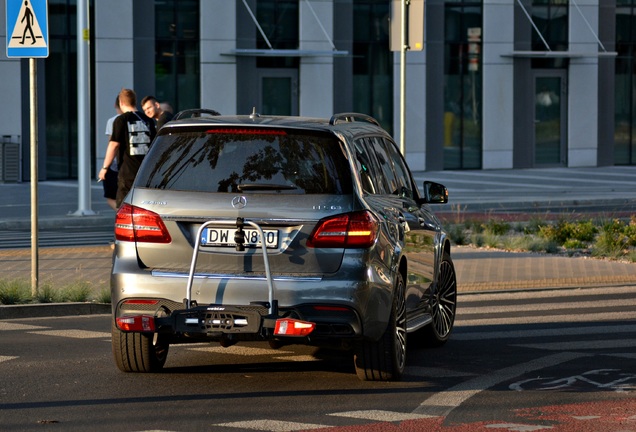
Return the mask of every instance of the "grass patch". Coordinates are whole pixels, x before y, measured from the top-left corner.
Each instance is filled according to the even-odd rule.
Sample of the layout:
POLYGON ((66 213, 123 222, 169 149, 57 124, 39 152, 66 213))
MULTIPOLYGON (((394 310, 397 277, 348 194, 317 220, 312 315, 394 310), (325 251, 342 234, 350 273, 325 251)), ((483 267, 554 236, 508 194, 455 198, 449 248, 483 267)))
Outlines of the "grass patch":
POLYGON ((44 282, 39 284, 37 294, 34 298, 32 295, 31 282, 23 279, 16 279, 12 280, 0 280, 0 304, 5 305, 12 305, 36 303, 87 302, 111 303, 110 289, 104 288, 96 293, 93 285, 87 281, 77 281, 65 286, 55 288, 51 282, 44 282))

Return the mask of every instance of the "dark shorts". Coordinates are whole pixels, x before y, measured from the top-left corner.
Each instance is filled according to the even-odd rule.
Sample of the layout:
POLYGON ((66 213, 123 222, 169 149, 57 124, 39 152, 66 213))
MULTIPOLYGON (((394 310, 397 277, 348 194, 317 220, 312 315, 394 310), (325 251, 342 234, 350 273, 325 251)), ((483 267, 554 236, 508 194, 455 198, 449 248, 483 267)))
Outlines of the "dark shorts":
POLYGON ((106 174, 104 182, 103 180, 104 197, 115 200, 116 199, 117 191, 118 172, 114 171, 109 168, 106 174))

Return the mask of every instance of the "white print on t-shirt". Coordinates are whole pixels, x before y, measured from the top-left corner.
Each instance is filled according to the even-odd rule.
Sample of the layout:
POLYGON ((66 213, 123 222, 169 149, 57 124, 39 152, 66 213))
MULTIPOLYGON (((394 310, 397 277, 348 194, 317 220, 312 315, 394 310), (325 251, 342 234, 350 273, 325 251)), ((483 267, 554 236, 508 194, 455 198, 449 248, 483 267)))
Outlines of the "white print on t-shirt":
POLYGON ((150 141, 150 131, 147 125, 141 119, 133 123, 128 123, 129 139, 129 154, 132 156, 144 156, 148 153, 150 141))

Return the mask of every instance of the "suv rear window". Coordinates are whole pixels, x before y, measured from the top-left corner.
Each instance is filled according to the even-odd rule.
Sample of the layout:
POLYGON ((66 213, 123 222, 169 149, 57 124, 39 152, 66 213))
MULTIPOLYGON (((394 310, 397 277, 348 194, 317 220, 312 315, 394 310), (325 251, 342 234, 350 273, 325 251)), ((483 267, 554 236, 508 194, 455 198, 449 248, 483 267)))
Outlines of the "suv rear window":
POLYGON ((341 144, 333 135, 301 132, 280 129, 227 127, 207 127, 196 130, 189 128, 185 131, 161 135, 155 140, 136 177, 135 186, 156 189, 238 193, 247 192, 273 192, 308 194, 351 194, 352 182, 349 165, 341 144))

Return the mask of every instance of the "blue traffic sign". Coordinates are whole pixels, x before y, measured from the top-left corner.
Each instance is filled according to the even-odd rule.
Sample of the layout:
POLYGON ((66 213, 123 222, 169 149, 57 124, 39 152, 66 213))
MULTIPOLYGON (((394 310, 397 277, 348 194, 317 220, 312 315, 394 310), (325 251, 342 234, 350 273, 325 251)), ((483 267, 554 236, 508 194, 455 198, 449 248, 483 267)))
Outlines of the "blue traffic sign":
POLYGON ((47 0, 6 0, 7 57, 12 58, 18 57, 23 58, 41 58, 48 57, 49 53, 48 18, 48 9, 47 0))

